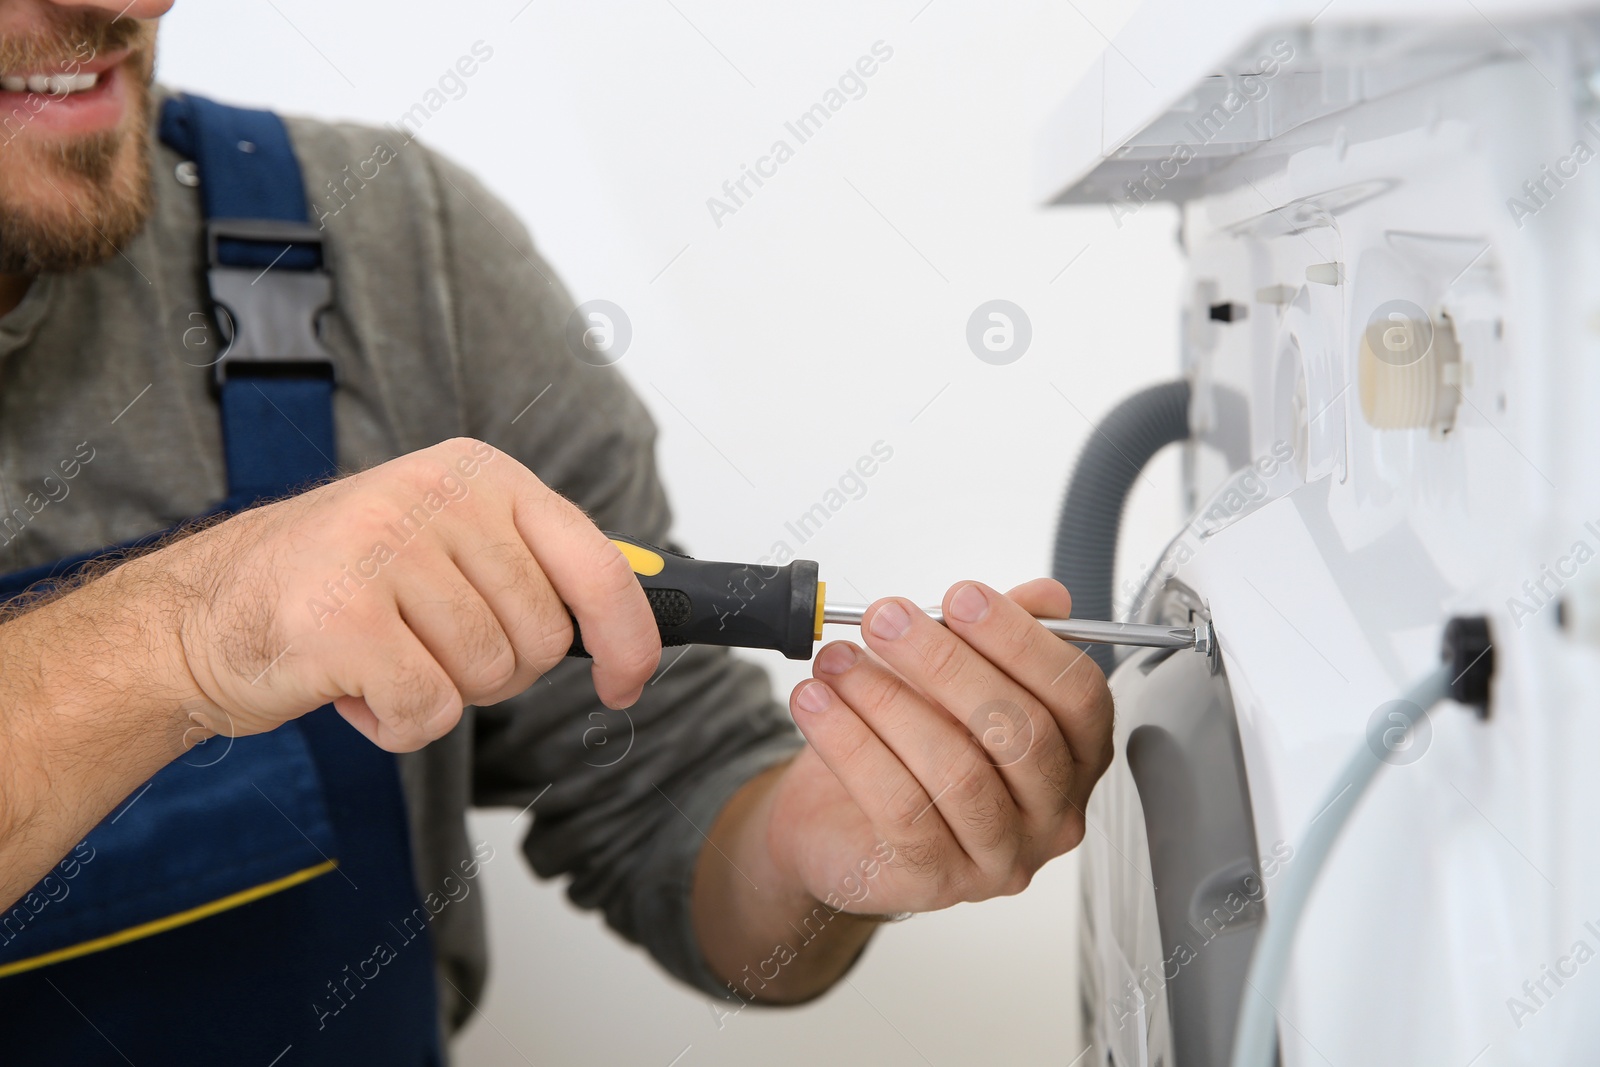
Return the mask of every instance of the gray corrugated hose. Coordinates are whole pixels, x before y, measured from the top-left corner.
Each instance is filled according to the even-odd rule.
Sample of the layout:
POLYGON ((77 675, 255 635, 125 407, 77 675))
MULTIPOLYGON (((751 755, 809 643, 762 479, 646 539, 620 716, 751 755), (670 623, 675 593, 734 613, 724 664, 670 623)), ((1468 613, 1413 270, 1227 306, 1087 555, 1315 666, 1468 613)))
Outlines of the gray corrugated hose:
MULTIPOLYGON (((1185 379, 1149 387, 1119 403, 1095 428, 1078 459, 1070 479, 1056 531, 1052 574, 1072 593, 1074 617, 1112 620, 1115 557, 1121 518, 1127 498, 1140 472, 1163 446, 1188 439, 1191 386, 1185 379)), ((1108 645, 1080 645, 1108 675, 1115 664, 1115 649, 1108 645)))

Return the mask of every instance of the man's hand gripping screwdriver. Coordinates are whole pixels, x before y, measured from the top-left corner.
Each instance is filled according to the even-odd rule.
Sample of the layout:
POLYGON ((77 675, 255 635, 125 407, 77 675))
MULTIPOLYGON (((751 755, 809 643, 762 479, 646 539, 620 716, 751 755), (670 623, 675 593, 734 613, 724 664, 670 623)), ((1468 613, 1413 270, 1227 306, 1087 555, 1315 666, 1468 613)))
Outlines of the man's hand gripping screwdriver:
MULTIPOLYGON (((628 560, 644 589, 657 622, 664 647, 692 644, 771 649, 797 660, 809 660, 826 624, 861 624, 866 605, 827 604, 816 561, 795 560, 781 567, 700 560, 609 531, 607 535, 628 560)), ((1196 650, 1209 656, 1213 640, 1209 624, 1201 620, 1192 628, 1079 619, 1041 619, 1037 620, 1055 635, 1070 641, 1196 650)), ((568 655, 587 656, 574 620, 574 641, 568 655)), ((943 621, 939 608, 924 609, 936 621, 943 621)))

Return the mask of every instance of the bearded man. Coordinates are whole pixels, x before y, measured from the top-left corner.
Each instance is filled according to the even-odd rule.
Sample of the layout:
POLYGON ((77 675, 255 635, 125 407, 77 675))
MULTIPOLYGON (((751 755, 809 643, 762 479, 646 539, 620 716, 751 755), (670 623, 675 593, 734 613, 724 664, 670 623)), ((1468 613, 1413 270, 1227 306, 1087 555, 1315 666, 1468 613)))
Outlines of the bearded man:
POLYGON ((493 852, 468 840, 464 812, 476 804, 531 812, 526 859, 688 984, 728 1000, 784 1004, 815 997, 843 975, 884 917, 1020 891, 1040 864, 1079 843, 1087 794, 1109 759, 1110 697, 1097 668, 1034 621, 1070 611, 1066 590, 1043 579, 1004 594, 971 580, 949 590, 942 625, 900 597, 873 604, 857 642, 830 643, 783 707, 760 669, 711 647, 663 650, 653 613, 630 564, 601 528, 665 544, 670 519, 645 410, 614 369, 577 357, 565 340, 573 306, 512 215, 464 169, 387 131, 235 109, 151 84, 158 22, 171 0, 0 0, 0 570, 0 1031, 8 1063, 435 1063, 480 994, 488 962, 480 895, 469 890, 493 852), (337 214, 313 212, 314 194, 381 150, 386 164, 337 214), (631 743, 620 758, 595 751, 595 728, 631 743), (579 628, 589 661, 568 655, 579 628))

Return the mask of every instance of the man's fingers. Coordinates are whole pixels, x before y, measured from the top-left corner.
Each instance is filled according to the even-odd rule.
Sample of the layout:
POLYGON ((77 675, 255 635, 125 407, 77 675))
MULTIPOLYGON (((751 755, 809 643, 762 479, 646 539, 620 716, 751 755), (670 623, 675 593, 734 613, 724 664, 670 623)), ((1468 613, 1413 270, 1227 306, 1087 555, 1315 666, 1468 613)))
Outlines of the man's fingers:
POLYGON ((644 592, 627 560, 581 510, 528 475, 530 482, 517 493, 514 509, 515 524, 554 589, 580 623, 586 649, 593 658, 593 674, 597 695, 611 708, 632 705, 659 664, 661 648, 658 628, 644 592))
POLYGON ((826 647, 815 660, 814 669, 921 784, 967 855, 979 866, 992 872, 1011 868, 1022 843, 1023 827, 1017 803, 998 769, 966 728, 891 670, 871 660, 850 642, 837 642, 826 647))
POLYGON ((385 632, 373 634, 366 653, 350 664, 351 675, 333 680, 343 694, 335 699, 335 707, 347 720, 380 747, 393 752, 415 751, 449 731, 460 719, 464 701, 449 676, 412 631, 397 620, 385 632))
MULTIPOLYGON (((1045 632, 1025 613, 1013 606, 1015 618, 1000 618, 995 603, 1004 599, 986 587, 971 582, 958 586, 944 607, 950 626, 940 626, 920 610, 901 600, 886 600, 868 613, 863 630, 873 650, 892 668, 956 717, 998 772, 1016 803, 1034 825, 1056 816, 1064 806, 1062 791, 1071 778, 1072 758, 1058 724, 1048 708, 1001 666, 1040 653, 1029 641, 1029 631, 1045 632), (956 618, 981 618, 980 628, 993 631, 990 649, 978 649, 964 640, 956 618)), ((1051 647, 1043 651, 1059 655, 1061 650, 1051 647)))
POLYGON ((517 654, 517 669, 505 692, 492 699, 503 699, 522 691, 562 660, 572 644, 573 632, 569 612, 533 556, 514 529, 507 528, 505 541, 495 541, 473 552, 460 553, 454 560, 465 578, 491 610, 517 654))
POLYGON ((1036 617, 1068 617, 1063 609, 1070 610, 1070 597, 1063 586, 1051 579, 1037 579, 1012 591, 1022 599, 1002 595, 979 582, 963 582, 952 588, 945 597, 945 616, 952 632, 989 661, 1000 666, 1049 711, 1078 763, 1094 766, 1110 730, 1110 710, 1101 697, 1104 692, 1104 677, 1098 666, 1076 646, 1047 631, 1035 621, 1036 617))
POLYGON ((510 688, 518 673, 518 655, 491 607, 459 570, 445 559, 436 566, 418 572, 397 574, 395 600, 402 620, 446 673, 467 703, 492 703, 521 690, 510 688))
MULTIPOLYGON (((1077 761, 1090 770, 1086 780, 1090 786, 1110 763, 1114 713, 1104 675, 1097 663, 1076 646, 1040 628, 1033 641, 1047 649, 1052 641, 1059 647, 1052 659, 1049 653, 1037 662, 1012 673, 1038 697, 1058 720, 1077 761)), ((1063 606, 1070 611, 1070 596, 1060 582, 1042 577, 1018 586, 1006 595, 1025 613, 1035 617, 1069 617, 1063 606)), ((968 638, 976 643, 984 640, 975 634, 968 638)), ((1086 795, 1077 799, 1080 804, 1086 801, 1086 795)))
POLYGON ((1081 821, 1089 790, 1110 761, 1113 713, 1103 675, 1097 664, 1077 646, 1047 631, 1035 621, 1040 617, 1069 618, 1072 598, 1063 585, 1043 577, 1014 588, 1006 597, 977 582, 961 582, 946 594, 945 615, 951 630, 979 654, 1002 667, 1039 702, 1065 741, 1064 757, 1044 752, 1036 767, 1036 784, 1045 791, 1042 810, 1072 815, 1061 830, 1072 846, 1083 831, 1081 821), (987 610, 973 611, 980 593, 987 610))
POLYGON ((809 680, 794 688, 790 698, 791 714, 810 744, 869 820, 875 832, 894 849, 895 864, 919 879, 931 880, 929 900, 920 903, 921 907, 943 907, 962 881, 977 871, 938 811, 927 790, 873 730, 825 682, 809 680))

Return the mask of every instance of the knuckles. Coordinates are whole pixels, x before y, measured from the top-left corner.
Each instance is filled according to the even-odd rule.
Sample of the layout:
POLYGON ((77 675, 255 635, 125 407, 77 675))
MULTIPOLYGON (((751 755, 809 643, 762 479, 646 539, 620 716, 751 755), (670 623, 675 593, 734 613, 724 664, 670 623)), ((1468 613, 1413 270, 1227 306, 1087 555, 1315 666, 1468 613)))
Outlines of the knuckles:
POLYGON ((953 806, 959 810, 978 805, 993 803, 996 799, 996 789, 1005 787, 999 782, 997 772, 991 765, 978 757, 975 746, 963 744, 961 757, 954 761, 958 768, 956 775, 946 783, 945 788, 953 806))
MULTIPOLYGON (((1025 663, 1029 657, 1040 655, 1040 624, 1024 619, 1008 619, 997 628, 995 639, 998 646, 997 657, 999 663, 1007 665, 1025 663)), ((1052 635, 1046 634, 1051 644, 1044 647, 1054 651, 1053 646, 1062 643, 1052 635)))
POLYGON ((1074 765, 1072 753, 1065 745, 1048 747, 1032 765, 1042 782, 1050 788, 1052 799, 1056 801, 1055 812, 1057 816, 1076 809, 1076 803, 1071 796, 1074 783, 1074 765))
POLYGON ((853 706, 873 712, 885 711, 912 697, 909 685, 893 671, 878 669, 857 669, 864 665, 858 662, 847 674, 855 676, 849 679, 854 690, 849 701, 853 706))
POLYGON ((532 640, 524 653, 538 675, 543 675, 565 659, 574 639, 574 628, 565 610, 558 607, 550 616, 551 621, 548 625, 540 627, 536 636, 532 640))
MULTIPOLYGON (((829 739, 828 746, 832 751, 832 759, 842 771, 845 778, 869 774, 874 752, 874 741, 869 733, 846 730, 829 739)), ((915 780, 908 778, 898 782, 885 814, 891 825, 908 826, 917 809, 909 807, 921 792, 915 780)), ((791 702, 801 687, 797 685, 791 696, 791 702)))
POLYGON ((480 600, 471 606, 453 600, 449 607, 456 619, 456 630, 460 637, 460 650, 464 660, 463 677, 456 679, 460 689, 471 697, 479 697, 498 692, 510 683, 516 671, 517 661, 514 649, 497 622, 480 600))
POLYGON ((456 699, 447 680, 442 675, 402 662, 393 665, 391 682, 382 691, 368 696, 367 701, 379 723, 384 746, 398 752, 414 751, 441 737, 455 727, 462 715, 462 702, 456 699))
POLYGON ((930 633, 920 649, 923 664, 932 680, 941 687, 954 688, 960 686, 966 674, 969 662, 967 646, 952 634, 940 628, 937 632, 930 633))
POLYGON ((916 881, 924 883, 936 898, 946 897, 952 888, 951 881, 952 874, 948 847, 935 838, 909 840, 894 844, 894 854, 888 865, 901 870, 916 881))
POLYGON ((932 805, 921 785, 913 778, 907 776, 899 782, 885 802, 882 814, 887 824, 909 832, 924 814, 932 810, 932 805))
POLYGON ((961 807, 959 816, 968 837, 980 852, 1007 863, 1019 853, 1023 834, 1012 810, 995 796, 985 795, 976 798, 961 807))

